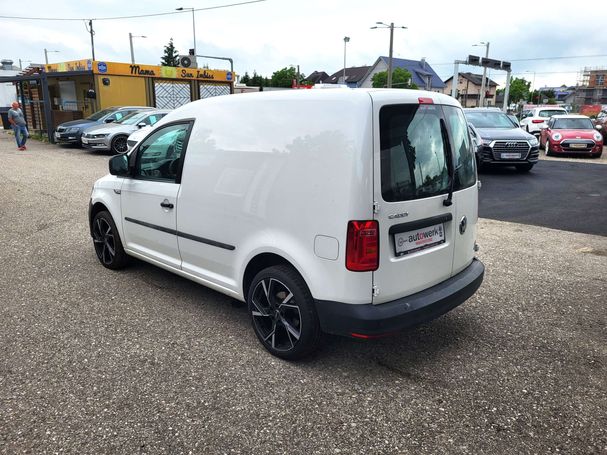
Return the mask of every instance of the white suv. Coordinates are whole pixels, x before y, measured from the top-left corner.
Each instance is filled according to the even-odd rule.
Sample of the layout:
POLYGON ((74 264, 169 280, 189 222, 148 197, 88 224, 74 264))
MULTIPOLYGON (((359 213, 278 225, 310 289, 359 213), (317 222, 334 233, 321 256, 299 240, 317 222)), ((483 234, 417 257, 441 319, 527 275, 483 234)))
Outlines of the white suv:
POLYGON ((165 116, 128 154, 110 159, 110 174, 94 183, 89 210, 90 230, 97 256, 103 265, 114 270, 125 265, 129 256, 139 258, 247 303, 254 331, 265 348, 278 357, 293 359, 306 355, 319 345, 321 331, 359 338, 375 338, 437 317, 467 300, 481 284, 485 268, 475 257, 478 196, 475 157, 462 107, 450 96, 421 91, 344 89, 262 93, 212 98, 190 103, 165 116))
POLYGON ((520 122, 520 127, 524 129, 529 133, 536 135, 540 135, 541 126, 546 124, 549 119, 554 115, 566 115, 569 113, 563 108, 552 106, 544 107, 536 107, 527 112, 526 116, 523 117, 520 122))

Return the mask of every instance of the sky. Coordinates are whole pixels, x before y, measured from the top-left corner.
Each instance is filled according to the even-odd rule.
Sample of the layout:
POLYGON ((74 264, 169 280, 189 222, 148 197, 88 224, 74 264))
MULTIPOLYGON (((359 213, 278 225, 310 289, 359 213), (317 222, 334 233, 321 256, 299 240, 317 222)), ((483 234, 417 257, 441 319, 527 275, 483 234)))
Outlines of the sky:
MULTIPOLYGON (((197 47, 198 54, 232 57, 237 75, 255 71, 267 77, 280 68, 299 65, 301 73, 308 74, 316 70, 331 74, 343 68, 345 36, 351 37, 346 49, 347 66, 372 65, 379 55, 388 55, 389 29, 369 29, 379 21, 407 27, 394 32, 394 57, 419 60, 424 56, 443 80, 453 74, 453 60, 464 60, 469 54, 484 55, 485 46, 472 46, 482 42, 490 42, 489 58, 512 61, 513 75, 535 83, 534 87, 574 85, 583 67, 607 67, 606 11, 588 4, 576 9, 570 1, 552 0, 550 4, 515 0, 496 2, 461 1, 349 0, 266 0, 259 3, 195 12, 197 47)), ((193 45, 192 12, 146 18, 94 21, 96 60, 130 62, 128 34, 148 36, 134 39, 135 59, 140 64, 158 64, 165 45, 172 37, 178 50, 185 55, 193 45)), ((60 52, 49 54, 49 63, 91 58, 90 38, 83 21, 43 21, 0 18, 0 59, 23 60, 44 63, 44 49, 60 52)), ((202 8, 228 4, 246 0, 183 0, 105 0, 101 1, 43 0, 27 0, 26 7, 2 8, 0 15, 52 18, 95 18, 169 12, 178 7, 202 8)), ((208 64, 210 68, 228 69, 227 61, 199 59, 199 64, 208 64)), ((492 70, 490 77, 503 86, 505 73, 492 70)), ((460 71, 481 72, 481 68, 460 65, 460 71)))

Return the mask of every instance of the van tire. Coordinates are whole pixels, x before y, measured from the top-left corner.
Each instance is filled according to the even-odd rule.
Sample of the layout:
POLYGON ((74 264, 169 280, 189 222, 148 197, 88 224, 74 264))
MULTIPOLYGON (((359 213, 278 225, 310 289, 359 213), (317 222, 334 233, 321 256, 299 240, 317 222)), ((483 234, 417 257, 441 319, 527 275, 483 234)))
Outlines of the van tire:
POLYGON ((290 266, 278 265, 261 270, 253 279, 247 297, 247 304, 255 333, 262 345, 273 355, 286 360, 294 360, 302 358, 310 354, 320 346, 321 336, 320 326, 313 299, 308 287, 299 273, 290 266))
POLYGON ((98 259, 104 267, 114 270, 122 268, 128 264, 128 257, 125 252, 115 224, 109 212, 107 211, 101 211, 95 215, 92 222, 91 229, 95 251, 98 259))

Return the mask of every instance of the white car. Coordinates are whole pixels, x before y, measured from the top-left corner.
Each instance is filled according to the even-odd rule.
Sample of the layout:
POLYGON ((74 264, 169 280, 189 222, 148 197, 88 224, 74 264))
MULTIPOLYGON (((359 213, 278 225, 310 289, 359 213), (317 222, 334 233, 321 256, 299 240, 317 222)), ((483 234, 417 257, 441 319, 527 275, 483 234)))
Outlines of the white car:
POLYGON ((143 126, 139 129, 130 134, 127 139, 127 146, 129 151, 141 140, 147 136, 150 132, 152 128, 152 125, 146 125, 148 126, 143 126))
POLYGON ((540 135, 541 126, 546 124, 549 119, 554 115, 567 115, 568 113, 564 108, 553 106, 545 106, 543 107, 537 107, 527 111, 526 115, 520 120, 520 127, 529 133, 536 135, 540 135))
POLYGON ((373 339, 438 317, 468 299, 481 286, 485 266, 475 258, 478 210, 478 187, 474 152, 464 114, 457 100, 445 95, 415 90, 346 89, 259 93, 211 98, 187 104, 167 115, 127 154, 110 159, 110 174, 94 183, 89 209, 90 232, 100 264, 113 270, 124 266, 131 255, 247 303, 255 334, 269 353, 294 360, 318 348, 321 332, 373 339))

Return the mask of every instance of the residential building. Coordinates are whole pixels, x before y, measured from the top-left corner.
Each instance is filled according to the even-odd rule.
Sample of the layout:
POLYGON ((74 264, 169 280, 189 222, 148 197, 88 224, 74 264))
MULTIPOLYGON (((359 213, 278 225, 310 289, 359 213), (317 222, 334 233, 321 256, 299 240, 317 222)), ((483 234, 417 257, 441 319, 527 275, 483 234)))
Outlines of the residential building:
MULTIPOLYGON (((348 87, 355 88, 361 87, 364 79, 371 67, 367 66, 362 66, 358 67, 350 67, 345 69, 345 83, 348 87)), ((344 70, 343 68, 330 76, 323 83, 336 84, 344 84, 344 70)))
POLYGON ((304 79, 312 84, 326 83, 326 82, 330 77, 326 72, 322 71, 314 71, 304 79))
MULTIPOLYGON (((413 60, 397 58, 392 58, 392 69, 401 68, 408 70, 412 76, 412 82, 416 84, 419 89, 438 92, 442 92, 445 85, 430 65, 425 59, 417 60, 413 60)), ((368 72, 361 81, 359 86, 368 88, 372 87, 372 79, 374 74, 388 70, 389 58, 381 55, 370 68, 368 72)))
MULTIPOLYGON (((482 75, 465 72, 459 73, 457 88, 457 94, 456 98, 459 100, 463 107, 478 107, 480 104, 480 98, 482 82, 482 75)), ((485 106, 496 106, 496 101, 495 96, 498 83, 488 78, 485 84, 486 97, 485 95, 485 106)), ((453 75, 445 81, 443 93, 451 95, 453 84, 453 75)))

